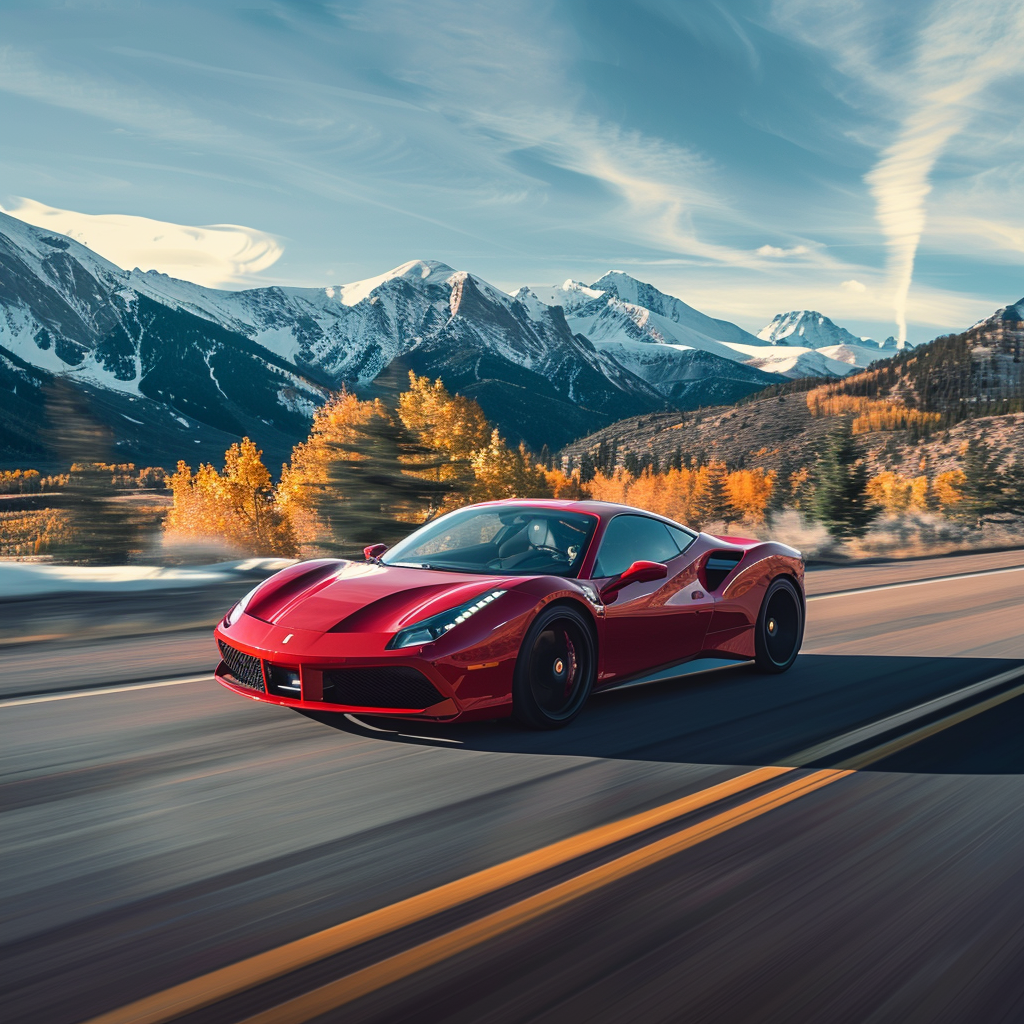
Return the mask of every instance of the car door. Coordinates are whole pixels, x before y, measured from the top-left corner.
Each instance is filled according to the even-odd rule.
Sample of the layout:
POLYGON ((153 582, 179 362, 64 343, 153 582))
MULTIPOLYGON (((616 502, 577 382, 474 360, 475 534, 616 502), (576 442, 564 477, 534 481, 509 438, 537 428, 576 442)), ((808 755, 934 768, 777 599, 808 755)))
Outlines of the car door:
POLYGON ((696 568, 697 558, 685 554, 694 539, 691 534, 644 515, 623 512, 610 521, 602 537, 591 576, 599 585, 619 575, 635 561, 646 560, 666 564, 669 573, 665 579, 628 584, 606 607, 604 637, 600 658, 599 682, 641 674, 695 655, 701 650, 715 601, 698 581, 696 568))

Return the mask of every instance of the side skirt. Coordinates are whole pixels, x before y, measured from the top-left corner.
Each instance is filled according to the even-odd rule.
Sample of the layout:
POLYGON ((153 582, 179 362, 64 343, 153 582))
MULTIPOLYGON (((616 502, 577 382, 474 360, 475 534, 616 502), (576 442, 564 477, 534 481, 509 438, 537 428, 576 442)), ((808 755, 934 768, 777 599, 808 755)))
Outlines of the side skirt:
POLYGON ((645 685, 686 676, 719 671, 753 663, 751 658, 727 657, 718 656, 714 657, 700 657, 672 666, 659 669, 653 672, 610 683, 595 690, 595 693, 645 685))

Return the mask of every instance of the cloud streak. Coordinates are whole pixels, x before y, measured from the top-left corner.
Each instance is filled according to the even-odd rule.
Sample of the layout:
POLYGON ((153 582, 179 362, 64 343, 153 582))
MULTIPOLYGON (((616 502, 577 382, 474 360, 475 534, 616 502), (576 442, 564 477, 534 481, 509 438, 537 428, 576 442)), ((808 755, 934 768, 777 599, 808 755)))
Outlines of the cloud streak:
POLYGON ((69 236, 121 267, 153 270, 209 287, 229 287, 252 282, 253 277, 274 264, 285 251, 279 241, 269 234, 239 225, 188 226, 123 214, 93 215, 55 208, 30 199, 18 198, 15 207, 2 211, 27 223, 69 236))
POLYGON ((922 32, 907 84, 913 100, 895 139, 866 178, 876 205, 876 217, 887 242, 889 278, 899 343, 906 340, 908 299, 916 256, 927 219, 927 203, 934 167, 951 139, 965 128, 971 118, 973 101, 992 83, 1019 70, 1019 60, 1024 41, 1024 14, 1018 5, 973 0, 943 6, 922 32))

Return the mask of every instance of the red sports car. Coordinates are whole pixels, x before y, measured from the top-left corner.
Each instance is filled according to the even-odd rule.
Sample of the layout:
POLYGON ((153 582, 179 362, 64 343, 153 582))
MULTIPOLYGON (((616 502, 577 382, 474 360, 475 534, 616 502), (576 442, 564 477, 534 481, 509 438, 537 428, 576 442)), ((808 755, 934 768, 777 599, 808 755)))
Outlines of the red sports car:
POLYGON ((782 672, 793 664, 802 641, 804 619, 803 562, 799 552, 781 544, 706 535, 637 508, 595 501, 509 500, 474 504, 430 521, 393 547, 368 546, 365 562, 328 559, 301 562, 270 577, 235 605, 214 631, 223 657, 215 676, 227 688, 255 699, 296 708, 447 720, 511 716, 534 729, 563 726, 578 714, 592 690, 636 680, 700 657, 753 661, 765 672, 782 672))

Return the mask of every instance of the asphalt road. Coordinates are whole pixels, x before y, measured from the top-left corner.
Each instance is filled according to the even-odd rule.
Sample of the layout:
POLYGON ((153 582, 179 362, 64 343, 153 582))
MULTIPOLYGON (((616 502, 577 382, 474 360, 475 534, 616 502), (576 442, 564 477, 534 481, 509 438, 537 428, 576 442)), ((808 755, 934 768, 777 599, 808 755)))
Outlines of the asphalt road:
POLYGON ((1024 575, 1024 552, 813 572, 805 650, 790 674, 771 678, 737 667, 598 695, 569 730, 526 734, 503 722, 444 728, 380 721, 318 720, 237 698, 206 680, 160 685, 211 666, 213 647, 201 632, 107 639, 80 646, 39 643, 0 650, 0 1018, 12 1022, 80 1022, 155 995, 148 1019, 134 1011, 114 1020, 269 1021, 1016 1021, 1024 1019, 1024 575))

